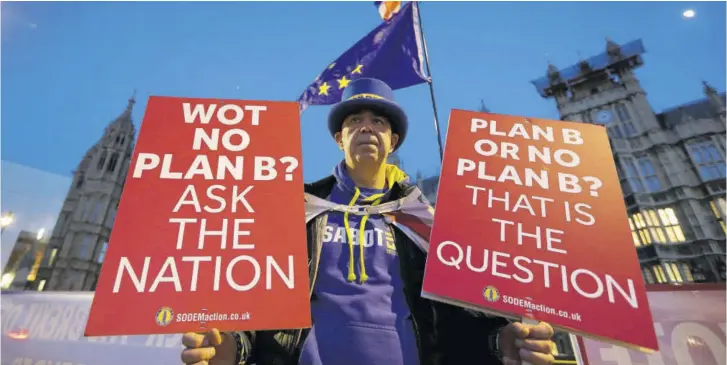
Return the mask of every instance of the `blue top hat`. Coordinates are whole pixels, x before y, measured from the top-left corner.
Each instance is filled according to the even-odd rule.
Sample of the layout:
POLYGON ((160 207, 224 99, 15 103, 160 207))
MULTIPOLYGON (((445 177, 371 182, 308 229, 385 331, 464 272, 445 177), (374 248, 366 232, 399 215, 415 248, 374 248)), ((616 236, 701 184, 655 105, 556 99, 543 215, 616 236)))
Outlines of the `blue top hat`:
POLYGON ((328 117, 328 125, 329 131, 332 136, 341 131, 343 122, 346 117, 363 109, 369 109, 373 112, 379 114, 388 118, 392 128, 392 132, 398 134, 399 140, 394 150, 398 149, 404 140, 408 129, 408 120, 407 116, 401 107, 394 102, 393 91, 386 83, 377 79, 369 78, 360 78, 350 82, 343 92, 341 101, 333 106, 330 111, 328 117))

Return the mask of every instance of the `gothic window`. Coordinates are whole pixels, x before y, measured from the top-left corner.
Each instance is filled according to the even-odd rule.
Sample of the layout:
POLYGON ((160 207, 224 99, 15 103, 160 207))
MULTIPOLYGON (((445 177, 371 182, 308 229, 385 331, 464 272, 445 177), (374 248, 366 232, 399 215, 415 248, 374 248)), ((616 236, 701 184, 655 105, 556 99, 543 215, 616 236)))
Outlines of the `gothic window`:
POLYGON ((102 171, 106 160, 107 155, 107 151, 105 149, 101 154, 97 164, 97 169, 102 171))
POLYGON ((632 236, 635 246, 648 245, 655 243, 665 244, 672 243, 680 243, 686 240, 678 219, 673 208, 661 208, 656 210, 650 209, 635 213, 629 216, 629 224, 632 231, 632 236))
POLYGON ((727 232, 727 228, 724 217, 727 210, 727 205, 724 197, 720 197, 720 198, 710 201, 710 206, 716 219, 719 223, 723 231, 723 233, 727 232))
POLYGON ((87 235, 84 235, 84 237, 79 247, 78 248, 78 253, 77 258, 87 260, 92 253, 91 250, 92 250, 91 243, 91 236, 87 235))
POLYGON ((623 122, 623 131, 626 136, 632 136, 636 135, 636 130, 632 122, 630 121, 626 122, 623 122))
POLYGON ((92 205, 87 221, 94 223, 96 223, 97 222, 102 209, 102 200, 101 202, 102 197, 97 197, 94 201, 90 202, 92 205))
POLYGON ((688 282, 694 282, 694 279, 691 272, 691 266, 687 263, 682 263, 678 266, 680 266, 684 279, 688 282))
POLYGON ((695 166, 697 169, 701 178, 704 182, 719 179, 723 179, 726 177, 725 164, 724 158, 714 143, 710 141, 702 142, 690 144, 687 148, 695 166))
POLYGON ((648 156, 645 156, 638 159, 638 163, 640 168, 641 175, 646 183, 646 186, 650 192, 656 192, 662 190, 659 179, 652 163, 648 156))
POLYGON ((100 264, 102 263, 105 257, 108 245, 108 242, 104 242, 97 258, 97 262, 100 264))
POLYGON ((672 262, 667 262, 663 264, 666 268, 666 271, 668 275, 670 283, 671 282, 677 283, 681 283, 684 281, 680 272, 679 268, 676 263, 672 262))
POLYGON ((76 183, 75 188, 79 188, 82 187, 85 177, 84 173, 80 173, 78 176, 76 183))
POLYGON ((664 271, 661 265, 654 265, 653 267, 652 265, 652 270, 656 279, 657 283, 665 283, 667 282, 666 277, 664 273, 664 271))
POLYGON ((625 122, 631 120, 630 115, 625 105, 621 103, 617 104, 616 105, 616 111, 618 116, 621 121, 625 122))
POLYGON ((125 141, 125 137, 123 135, 120 140, 120 143, 118 143, 122 146, 123 146, 125 141))
POLYGON ((623 126, 623 131, 626 136, 632 136, 636 134, 636 130, 632 121, 631 122, 631 117, 625 104, 621 103, 617 103, 615 107, 618 118, 623 126))
POLYGON ((651 284, 655 283, 655 279, 653 274, 650 270, 646 268, 642 268, 642 271, 643 277, 646 282, 646 283, 651 284))
POLYGON ((611 138, 615 138, 619 139, 623 138, 623 134, 622 134, 620 125, 616 124, 612 124, 607 127, 607 131, 611 138))
POLYGON ((107 167, 107 171, 110 172, 114 172, 119 158, 119 154, 120 153, 116 152, 112 154, 107 167))
POLYGON ((58 248, 53 248, 50 253, 49 257, 48 266, 52 266, 55 260, 58 250, 58 248))
POLYGON ((621 160, 623 165, 626 177, 630 187, 633 192, 643 192, 645 191, 644 187, 640 178, 633 158, 629 157, 623 157, 621 160))
POLYGON ((640 231, 636 229, 634 222, 634 219, 630 217, 629 219, 628 217, 629 226, 632 232, 632 239, 634 243, 635 246, 638 247, 642 245, 641 240, 639 236, 640 231))

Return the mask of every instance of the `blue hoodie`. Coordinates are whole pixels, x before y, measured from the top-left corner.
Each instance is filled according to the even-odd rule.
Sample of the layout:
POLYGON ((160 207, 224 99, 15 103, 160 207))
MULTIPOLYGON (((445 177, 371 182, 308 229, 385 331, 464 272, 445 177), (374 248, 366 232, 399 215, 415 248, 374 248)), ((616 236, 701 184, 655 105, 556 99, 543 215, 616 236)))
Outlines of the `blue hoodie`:
MULTIPOLYGON (((419 365, 417 346, 409 309, 404 296, 399 263, 392 232, 381 216, 366 216, 337 212, 329 212, 327 226, 324 233, 319 269, 315 286, 315 299, 311 304, 313 325, 301 351, 299 365, 419 365), (363 247, 358 243, 363 239, 363 247)), ((380 190, 358 188, 346 172, 345 162, 341 163, 335 167, 333 174, 338 180, 328 199, 334 203, 352 205, 378 204, 388 189, 380 190)), ((387 165, 387 186, 392 186, 394 182, 405 179, 406 175, 394 165, 387 165)))

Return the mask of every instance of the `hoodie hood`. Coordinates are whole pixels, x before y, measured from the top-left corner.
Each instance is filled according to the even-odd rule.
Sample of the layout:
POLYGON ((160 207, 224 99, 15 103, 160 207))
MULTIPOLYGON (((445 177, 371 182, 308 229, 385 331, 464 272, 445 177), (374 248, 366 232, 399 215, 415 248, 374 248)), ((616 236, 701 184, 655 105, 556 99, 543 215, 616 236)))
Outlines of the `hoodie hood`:
POLYGON ((333 175, 337 181, 337 188, 350 194, 355 195, 357 189, 359 192, 359 198, 353 203, 360 202, 368 202, 371 197, 377 194, 382 194, 392 188, 396 183, 409 181, 409 176, 395 165, 391 164, 386 164, 385 168, 386 180, 386 184, 384 189, 380 189, 358 188, 348 173, 345 161, 342 161, 333 168, 333 175))
MULTIPOLYGON (((386 194, 396 183, 408 181, 409 177, 400 169, 396 165, 390 164, 385 165, 386 183, 384 189, 370 189, 357 187, 347 171, 345 161, 341 161, 334 169, 333 174, 337 181, 336 185, 336 189, 350 196, 348 203, 349 206, 362 205, 379 205, 384 198, 386 194)), ((354 265, 354 258, 353 233, 350 226, 349 215, 349 211, 345 211, 343 218, 343 222, 349 247, 348 281, 356 281, 354 265)), ((360 279, 360 283, 365 283, 368 278, 364 263, 364 245, 359 243, 360 255, 359 265, 360 279)), ((361 217, 360 225, 358 231, 359 235, 358 242, 364 242, 364 237, 365 225, 370 215, 366 214, 361 217)))

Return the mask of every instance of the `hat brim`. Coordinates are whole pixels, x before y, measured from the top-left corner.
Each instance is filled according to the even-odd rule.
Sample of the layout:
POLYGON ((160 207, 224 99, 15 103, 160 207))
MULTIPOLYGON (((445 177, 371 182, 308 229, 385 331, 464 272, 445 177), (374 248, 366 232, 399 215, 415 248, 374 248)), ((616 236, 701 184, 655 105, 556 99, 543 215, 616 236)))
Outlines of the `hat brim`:
POLYGON ((373 112, 379 115, 384 116, 388 119, 392 129, 392 133, 396 133, 399 137, 398 143, 394 148, 394 152, 401 146, 406 136, 408 128, 408 118, 401 107, 395 103, 385 99, 365 99, 353 99, 344 101, 337 104, 332 107, 329 113, 328 120, 328 125, 329 131, 332 136, 341 131, 344 119, 349 115, 364 109, 369 109, 373 112))

